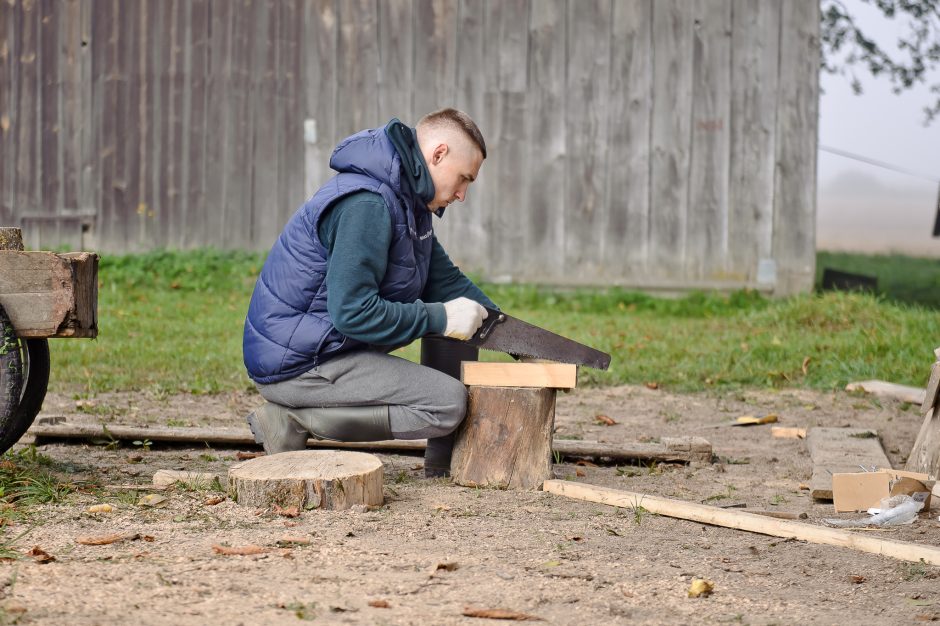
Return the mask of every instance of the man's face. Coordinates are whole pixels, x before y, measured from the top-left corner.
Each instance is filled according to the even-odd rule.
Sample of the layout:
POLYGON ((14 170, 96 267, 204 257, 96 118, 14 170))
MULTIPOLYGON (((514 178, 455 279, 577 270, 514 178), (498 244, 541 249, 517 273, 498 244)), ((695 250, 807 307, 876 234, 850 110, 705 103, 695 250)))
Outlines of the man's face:
POLYGON ((464 145, 460 143, 448 144, 442 143, 435 146, 428 161, 429 170, 435 189, 435 195, 432 201, 428 204, 428 208, 433 211, 443 208, 457 200, 463 202, 466 198, 469 185, 476 179, 484 159, 479 149, 474 146, 464 145))

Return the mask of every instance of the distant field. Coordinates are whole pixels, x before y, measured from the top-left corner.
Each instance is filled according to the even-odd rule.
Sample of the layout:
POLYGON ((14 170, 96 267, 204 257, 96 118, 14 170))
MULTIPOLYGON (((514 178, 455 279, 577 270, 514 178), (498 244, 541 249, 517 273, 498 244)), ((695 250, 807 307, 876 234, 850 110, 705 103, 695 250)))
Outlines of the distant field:
POLYGON ((817 256, 817 289, 821 286, 823 269, 828 268, 870 276, 877 278, 878 285, 876 293, 890 301, 903 303, 918 304, 940 310, 940 258, 929 259, 896 255, 869 255, 844 253, 820 252, 817 256))
MULTIPOLYGON (((939 303, 936 263, 902 259, 889 264, 894 268, 887 296, 838 293, 812 294, 773 301, 743 290, 728 295, 695 293, 679 299, 664 299, 618 289, 559 291, 528 286, 482 285, 506 312, 613 354, 609 372, 581 369, 580 384, 596 385, 656 383, 677 390, 727 389, 745 387, 806 387, 835 390, 856 379, 880 378, 900 383, 923 385, 933 360, 932 349, 940 344, 940 314, 934 309, 905 303, 911 301, 939 303)), ((158 252, 144 255, 102 258, 100 275, 99 334, 98 340, 52 340, 52 390, 82 395, 111 390, 211 393, 250 387, 241 358, 242 324, 253 284, 262 263, 262 255, 204 250, 184 253, 158 252)), ((415 360, 419 352, 415 343, 400 354, 415 360)), ((847 270, 863 268, 863 256, 847 270)), ((491 353, 486 358, 507 358, 491 353)))

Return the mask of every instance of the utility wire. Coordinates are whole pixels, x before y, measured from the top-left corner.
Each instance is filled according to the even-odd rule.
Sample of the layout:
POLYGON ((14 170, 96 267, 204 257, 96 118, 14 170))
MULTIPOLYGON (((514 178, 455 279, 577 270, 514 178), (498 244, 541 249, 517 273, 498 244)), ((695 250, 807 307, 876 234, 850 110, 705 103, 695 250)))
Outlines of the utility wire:
POLYGON ((936 183, 940 183, 940 178, 914 171, 882 161, 874 159, 847 151, 819 144, 819 150, 868 164, 936 183))

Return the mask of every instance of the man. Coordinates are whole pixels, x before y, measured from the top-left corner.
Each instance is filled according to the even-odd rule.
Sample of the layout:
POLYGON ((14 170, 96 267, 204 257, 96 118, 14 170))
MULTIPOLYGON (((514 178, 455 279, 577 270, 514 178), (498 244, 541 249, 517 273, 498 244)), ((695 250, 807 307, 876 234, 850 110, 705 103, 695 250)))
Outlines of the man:
POLYGON ((296 212, 275 242, 255 286, 245 324, 243 346, 246 369, 267 403, 246 417, 253 434, 268 454, 304 449, 307 437, 344 441, 430 438, 424 470, 428 476, 447 475, 450 452, 447 437, 465 416, 467 395, 463 384, 445 374, 386 353, 430 333, 466 340, 477 330, 494 304, 453 264, 433 234, 432 213, 440 217, 449 203, 465 200, 469 185, 476 179, 487 151, 477 125, 463 112, 448 108, 424 116, 413 130, 395 119, 383 128, 362 131, 340 142, 329 163, 338 173, 296 212))

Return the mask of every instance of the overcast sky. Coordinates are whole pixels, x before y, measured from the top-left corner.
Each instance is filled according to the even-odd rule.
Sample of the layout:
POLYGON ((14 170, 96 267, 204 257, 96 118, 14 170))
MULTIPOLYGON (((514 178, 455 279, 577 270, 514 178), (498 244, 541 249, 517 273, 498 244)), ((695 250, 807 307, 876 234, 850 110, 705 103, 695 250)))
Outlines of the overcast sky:
MULTIPOLYGON (((856 72, 864 86, 864 95, 854 95, 847 77, 822 73, 819 145, 857 154, 921 174, 921 178, 862 163, 821 150, 819 154, 818 185, 819 193, 817 248, 886 252, 896 251, 917 255, 940 257, 940 239, 931 237, 937 206, 940 183, 924 179, 940 180, 940 118, 925 128, 923 108, 933 97, 925 85, 899 96, 892 94, 888 79, 873 79, 860 67, 856 72)), ((860 0, 843 0, 866 31, 882 45, 893 45, 902 29, 900 24, 887 19, 860 0)), ((940 79, 940 72, 934 72, 934 81, 940 79)))

